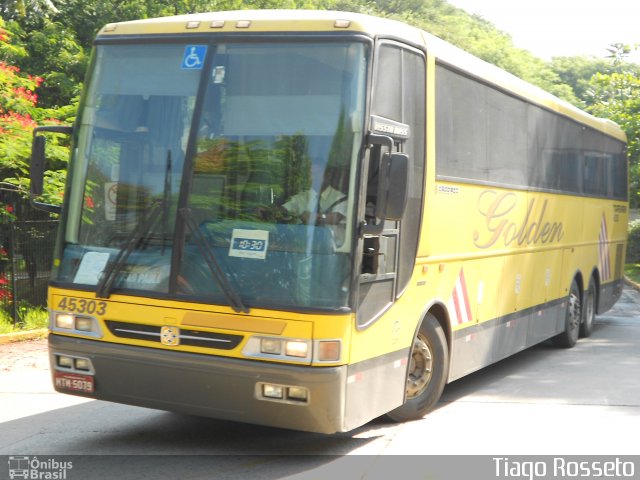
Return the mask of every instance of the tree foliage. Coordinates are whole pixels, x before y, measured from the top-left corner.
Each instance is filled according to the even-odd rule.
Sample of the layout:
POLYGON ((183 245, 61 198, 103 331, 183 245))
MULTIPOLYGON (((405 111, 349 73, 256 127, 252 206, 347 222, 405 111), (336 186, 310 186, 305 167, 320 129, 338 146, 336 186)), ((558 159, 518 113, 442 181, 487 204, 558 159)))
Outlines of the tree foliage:
POLYGON ((640 66, 629 61, 629 54, 633 51, 632 47, 621 44, 613 44, 609 50, 611 63, 608 71, 596 72, 589 80, 584 94, 587 104, 587 110, 597 116, 610 119, 620 125, 627 135, 628 143, 628 155, 630 163, 630 176, 631 206, 637 208, 640 202, 640 66))
MULTIPOLYGON (((57 110, 37 107, 38 97, 35 90, 43 83, 43 78, 24 73, 20 68, 0 59, 0 177, 3 189, 10 188, 16 189, 25 196, 29 190, 28 172, 31 146, 32 130, 38 123, 58 123, 73 113, 73 106, 57 110)), ((52 163, 52 170, 47 174, 46 195, 53 203, 60 203, 60 196, 64 183, 64 175, 68 150, 59 140, 54 139, 51 145, 50 156, 52 163)), ((11 45, 13 35, 5 26, 4 22, 0 18, 0 56, 8 57, 21 54, 21 49, 11 45)))
MULTIPOLYGON (((26 160, 30 146, 30 129, 34 123, 50 119, 59 121, 73 116, 96 32, 107 23, 137 19, 198 12, 256 8, 299 8, 352 11, 394 18, 419 27, 568 101, 597 115, 612 119, 622 125, 629 137, 634 181, 637 185, 640 125, 640 90, 638 66, 627 60, 633 48, 619 44, 612 45, 610 60, 587 57, 563 57, 547 62, 526 51, 515 47, 510 36, 496 28, 492 23, 476 15, 471 15, 443 0, 0 0, 0 60, 3 69, 0 73, 0 103, 3 132, 12 132, 0 141, 0 180, 8 176, 23 185, 26 160)), ((53 155, 58 168, 64 167, 63 150, 48 154, 53 155)), ((57 179, 51 184, 59 185, 63 175, 57 172, 57 179)), ((63 147, 64 138, 53 142, 54 146, 63 147)))

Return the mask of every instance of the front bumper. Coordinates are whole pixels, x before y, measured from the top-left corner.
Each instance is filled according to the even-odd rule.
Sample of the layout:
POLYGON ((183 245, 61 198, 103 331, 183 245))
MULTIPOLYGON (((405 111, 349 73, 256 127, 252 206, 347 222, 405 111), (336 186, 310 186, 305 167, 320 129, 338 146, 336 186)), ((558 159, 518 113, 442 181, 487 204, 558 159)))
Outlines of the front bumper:
POLYGON ((95 373, 94 379, 95 389, 92 394, 81 394, 57 388, 61 393, 71 393, 103 400, 215 418, 322 433, 332 433, 346 430, 344 425, 347 367, 319 367, 295 366, 172 351, 116 344, 59 335, 51 333, 49 339, 51 370, 59 369, 56 365, 55 355, 65 355, 90 359, 95 373), (305 387, 309 391, 308 401, 299 403, 266 400, 260 396, 259 386, 264 383, 305 387))

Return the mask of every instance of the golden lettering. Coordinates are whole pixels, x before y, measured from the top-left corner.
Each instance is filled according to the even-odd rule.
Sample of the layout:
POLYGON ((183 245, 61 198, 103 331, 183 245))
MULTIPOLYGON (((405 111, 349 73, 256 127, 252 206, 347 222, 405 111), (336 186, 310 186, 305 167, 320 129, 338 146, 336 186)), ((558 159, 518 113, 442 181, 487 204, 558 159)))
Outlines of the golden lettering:
POLYGON ((511 192, 500 193, 490 190, 482 192, 478 200, 478 211, 484 218, 484 224, 488 235, 484 235, 476 229, 473 234, 473 240, 476 247, 483 249, 493 246, 501 239, 505 247, 541 244, 546 244, 560 241, 564 237, 563 222, 553 222, 546 220, 548 202, 546 198, 539 207, 537 216, 533 213, 536 209, 536 200, 530 198, 524 218, 520 221, 515 221, 509 217, 517 205, 518 200, 516 194, 511 192))

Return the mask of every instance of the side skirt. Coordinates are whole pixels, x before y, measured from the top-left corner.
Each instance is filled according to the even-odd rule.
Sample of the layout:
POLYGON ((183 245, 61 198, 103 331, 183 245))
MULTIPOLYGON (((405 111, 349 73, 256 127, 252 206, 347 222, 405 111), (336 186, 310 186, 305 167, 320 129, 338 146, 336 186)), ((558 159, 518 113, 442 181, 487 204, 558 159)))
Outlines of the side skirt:
POLYGON ((555 301, 520 311, 495 319, 472 325, 453 332, 452 362, 450 369, 449 382, 489 365, 550 338, 563 331, 567 299, 563 298, 555 301))

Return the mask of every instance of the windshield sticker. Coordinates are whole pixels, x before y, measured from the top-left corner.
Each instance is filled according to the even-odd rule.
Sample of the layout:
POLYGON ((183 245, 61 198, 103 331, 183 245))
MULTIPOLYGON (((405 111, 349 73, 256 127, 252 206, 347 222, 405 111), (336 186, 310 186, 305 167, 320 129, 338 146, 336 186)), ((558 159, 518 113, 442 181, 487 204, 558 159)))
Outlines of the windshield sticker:
POLYGON ((117 182, 105 182, 104 186, 105 202, 105 220, 110 221, 115 221, 116 217, 117 194, 118 184, 117 182))
POLYGON ((184 57, 183 55, 181 68, 184 70, 199 70, 203 68, 205 58, 207 50, 207 45, 189 45, 185 47, 184 57))
POLYGON ((83 255, 83 257, 74 279, 74 283, 93 285, 97 284, 102 274, 109 259, 110 254, 106 252, 88 252, 83 255))
POLYGON ((229 256, 262 260, 266 259, 266 255, 268 246, 268 242, 269 232, 261 230, 254 230, 234 229, 231 240, 229 256))
POLYGON ((220 84, 224 83, 225 73, 225 67, 223 66, 217 66, 214 68, 213 75, 213 80, 214 84, 220 84))

